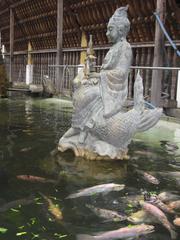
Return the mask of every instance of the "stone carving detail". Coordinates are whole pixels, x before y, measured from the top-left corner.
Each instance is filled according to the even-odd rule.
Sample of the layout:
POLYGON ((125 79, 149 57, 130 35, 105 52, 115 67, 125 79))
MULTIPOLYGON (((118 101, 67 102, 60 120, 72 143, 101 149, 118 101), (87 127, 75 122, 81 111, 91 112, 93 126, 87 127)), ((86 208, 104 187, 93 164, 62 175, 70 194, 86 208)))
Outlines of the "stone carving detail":
POLYGON ((87 53, 87 57, 85 67, 77 76, 74 80, 74 89, 73 100, 74 112, 72 118, 72 126, 59 141, 58 150, 63 151, 68 149, 72 149, 76 156, 81 156, 90 159, 122 159, 126 158, 129 144, 132 138, 136 132, 147 130, 156 124, 162 113, 162 109, 144 109, 143 86, 142 79, 139 73, 137 74, 134 86, 134 106, 128 111, 125 106, 127 101, 128 87, 128 76, 132 58, 132 52, 131 47, 126 38, 130 28, 130 23, 127 16, 127 7, 122 7, 117 9, 109 21, 106 34, 112 45, 105 58, 101 68, 100 73, 96 72, 94 67, 95 61, 92 48, 92 41, 91 39, 87 53))

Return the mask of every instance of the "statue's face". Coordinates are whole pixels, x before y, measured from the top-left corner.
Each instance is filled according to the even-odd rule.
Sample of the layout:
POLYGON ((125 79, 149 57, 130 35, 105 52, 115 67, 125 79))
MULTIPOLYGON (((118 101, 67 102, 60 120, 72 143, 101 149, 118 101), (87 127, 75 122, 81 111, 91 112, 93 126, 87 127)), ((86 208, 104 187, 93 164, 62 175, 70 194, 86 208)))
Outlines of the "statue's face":
POLYGON ((124 26, 122 25, 116 26, 118 25, 112 24, 110 23, 109 25, 108 23, 106 35, 107 37, 109 42, 111 43, 115 43, 117 42, 123 37, 124 33, 124 26))
POLYGON ((119 35, 118 31, 117 26, 116 26, 112 24, 108 24, 107 29, 106 35, 108 39, 109 42, 112 43, 116 43, 118 41, 119 35))

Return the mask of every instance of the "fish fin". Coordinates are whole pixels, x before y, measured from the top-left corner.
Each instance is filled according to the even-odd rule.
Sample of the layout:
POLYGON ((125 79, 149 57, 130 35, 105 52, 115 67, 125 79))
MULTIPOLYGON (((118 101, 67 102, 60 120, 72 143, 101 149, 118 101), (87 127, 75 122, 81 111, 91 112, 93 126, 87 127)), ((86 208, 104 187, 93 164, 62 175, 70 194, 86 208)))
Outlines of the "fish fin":
POLYGON ((144 111, 141 117, 141 121, 140 122, 137 130, 140 132, 147 130, 153 126, 158 122, 160 117, 161 117, 162 113, 162 109, 160 108, 157 108, 153 109, 144 111))
POLYGON ((105 191, 107 192, 102 192, 101 195, 103 196, 107 196, 108 195, 110 191, 105 191))
POLYGON ((171 229, 170 231, 171 239, 174 240, 177 238, 177 233, 173 230, 171 229))
POLYGON ((95 238, 93 236, 85 234, 78 234, 76 238, 76 240, 94 240, 95 238))
POLYGON ((106 219, 108 220, 104 220, 101 222, 102 224, 112 222, 114 221, 111 219, 106 219))
POLYGON ((85 204, 86 207, 90 209, 94 208, 93 207, 93 206, 89 204, 85 204))
POLYGON ((76 193, 68 195, 65 199, 72 199, 77 197, 77 194, 76 193))
POLYGON ((42 198, 46 200, 47 197, 41 192, 37 192, 39 193, 39 196, 40 194, 42 198))

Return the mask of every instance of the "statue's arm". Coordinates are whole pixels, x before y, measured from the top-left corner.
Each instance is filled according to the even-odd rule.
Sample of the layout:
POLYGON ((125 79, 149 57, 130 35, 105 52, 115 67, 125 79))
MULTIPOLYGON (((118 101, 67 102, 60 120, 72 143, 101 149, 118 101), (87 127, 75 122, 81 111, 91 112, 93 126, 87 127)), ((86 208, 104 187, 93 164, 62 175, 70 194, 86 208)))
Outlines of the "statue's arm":
MULTIPOLYGON (((112 78, 112 74, 115 78, 124 78, 124 75, 127 74, 128 71, 130 66, 131 66, 132 58, 132 51, 130 46, 128 42, 127 45, 128 46, 123 47, 122 53, 119 53, 119 56, 117 58, 116 67, 113 69, 103 69, 102 71, 107 73, 107 77, 109 74, 112 78)), ((88 77, 89 79, 94 78, 100 78, 100 73, 96 72, 91 72, 88 77)))
POLYGON ((129 67, 131 66, 132 60, 132 51, 130 46, 128 42, 127 45, 128 46, 123 47, 122 52, 123 53, 119 54, 119 58, 117 57, 116 67, 114 69, 107 71, 107 77, 110 76, 120 80, 120 79, 124 79, 126 78, 129 71, 129 67))

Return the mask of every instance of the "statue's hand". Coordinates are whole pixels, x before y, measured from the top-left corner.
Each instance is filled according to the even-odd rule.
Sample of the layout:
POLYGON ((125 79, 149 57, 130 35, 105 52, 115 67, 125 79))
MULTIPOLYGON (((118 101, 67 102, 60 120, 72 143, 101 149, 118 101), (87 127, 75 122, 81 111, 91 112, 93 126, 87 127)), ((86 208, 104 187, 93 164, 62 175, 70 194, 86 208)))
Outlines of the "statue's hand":
POLYGON ((87 79, 83 79, 81 82, 82 85, 89 85, 89 81, 87 79))
POLYGON ((95 72, 91 72, 88 77, 88 79, 93 78, 98 78, 96 79, 100 78, 100 73, 95 72))
POLYGON ((89 74, 88 79, 93 85, 99 84, 98 83, 98 82, 100 78, 100 73, 94 72, 93 72, 89 74))

